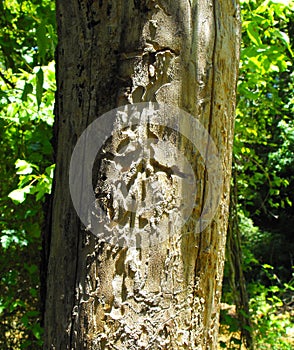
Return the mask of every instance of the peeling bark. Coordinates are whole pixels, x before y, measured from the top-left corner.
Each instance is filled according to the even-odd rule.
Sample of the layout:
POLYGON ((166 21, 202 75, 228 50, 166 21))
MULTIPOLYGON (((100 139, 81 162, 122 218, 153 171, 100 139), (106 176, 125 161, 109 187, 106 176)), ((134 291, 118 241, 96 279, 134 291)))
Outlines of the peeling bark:
MULTIPOLYGON (((57 97, 56 116, 57 162, 52 217, 52 234, 48 269, 44 349, 217 349, 218 322, 228 211, 236 86, 240 39, 240 23, 238 5, 235 1, 221 0, 208 1, 128 0, 123 1, 57 0, 57 14, 59 42, 57 56, 57 97), (168 138, 185 156, 191 165, 199 182, 195 209, 181 230, 161 244, 148 248, 121 248, 101 242, 81 225, 71 202, 68 181, 68 172, 71 155, 77 140, 85 128, 99 116, 117 106, 149 101, 171 104, 179 107, 198 118, 211 135, 218 149, 224 176, 221 200, 216 215, 208 227, 200 233, 195 233, 195 220, 200 216, 207 193, 205 181, 207 175, 203 160, 187 140, 159 127, 150 127, 146 132, 159 141, 168 138)), ((113 202, 103 195, 115 180, 110 153, 118 154, 122 143, 127 145, 129 139, 117 132, 105 147, 104 158, 98 159, 96 191, 99 204, 104 206, 109 216, 117 216, 116 220, 129 225, 133 219, 142 227, 150 217, 134 217, 119 213, 113 202)), ((141 176, 161 182, 164 197, 175 191, 177 197, 180 193, 176 181, 171 182, 163 155, 159 155, 139 171, 141 176)), ((143 191, 143 180, 138 178, 138 171, 132 174, 128 169, 126 183, 129 191, 139 189, 138 196, 150 197, 150 189, 143 191)), ((165 199, 163 206, 173 201, 165 199)))

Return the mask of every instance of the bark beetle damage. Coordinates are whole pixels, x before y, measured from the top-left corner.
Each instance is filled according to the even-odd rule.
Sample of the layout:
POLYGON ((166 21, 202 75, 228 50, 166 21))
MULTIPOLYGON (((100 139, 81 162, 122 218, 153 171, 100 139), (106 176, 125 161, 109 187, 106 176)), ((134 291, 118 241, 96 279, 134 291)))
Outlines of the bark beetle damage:
POLYGON ((239 15, 235 18, 236 4, 230 1, 193 1, 145 0, 90 1, 74 0, 70 7, 67 0, 57 0, 57 9, 59 41, 58 53, 58 128, 57 171, 52 214, 52 236, 48 272, 44 349, 193 349, 216 349, 217 340, 218 314, 223 266, 228 207, 236 75, 238 62, 239 30, 239 15), (167 234, 167 240, 149 249, 123 248, 99 242, 95 236, 79 227, 76 220, 70 215, 73 211, 68 185, 68 168, 75 135, 80 135, 92 120, 121 104, 154 101, 176 105, 196 116, 210 133, 218 148, 225 177, 221 202, 214 220, 208 229, 199 235, 195 235, 195 220, 201 213, 201 205, 205 197, 205 181, 203 160, 186 140, 161 128, 150 125, 140 132, 135 128, 125 128, 122 133, 114 129, 114 137, 105 144, 94 169, 97 206, 101 205, 110 218, 121 224, 121 235, 127 234, 124 228, 137 227, 142 230, 154 225, 162 225, 162 232, 167 234), (177 171, 178 159, 166 160, 164 152, 156 151, 165 138, 174 146, 181 150, 194 170, 199 183, 196 200, 199 206, 194 208, 192 217, 176 235, 169 237, 170 227, 164 221, 168 210, 176 209, 183 215, 176 200, 190 197, 181 193, 180 184, 184 175, 177 171), (150 210, 124 210, 128 196, 150 203, 150 210), (152 140, 148 147, 154 153, 137 163, 136 151, 143 151, 146 138, 152 140), (120 158, 131 154, 128 166, 120 158), (131 147, 135 139, 142 147, 131 147), (214 35, 218 22, 218 36, 214 35), (155 206, 153 200, 157 195, 158 199, 155 206))
MULTIPOLYGON (((157 126, 147 125, 143 127, 138 126, 131 130, 124 130, 113 137, 109 142, 109 146, 102 150, 94 170, 99 174, 96 189, 97 205, 103 208, 111 220, 122 226, 120 235, 122 239, 129 229, 136 227, 143 232, 145 227, 155 231, 162 220, 167 225, 168 219, 172 210, 180 212, 183 208, 182 196, 177 189, 185 187, 181 183, 190 177, 179 169, 181 162, 177 154, 169 154, 165 148, 166 142, 168 138, 172 140, 176 139, 176 133, 157 126), (140 203, 145 203, 141 208, 140 203)), ((163 231, 167 226, 162 226, 163 231)), ((148 231, 144 235, 148 237, 148 231)))
POLYGON ((119 105, 122 105, 126 103, 135 103, 151 101, 157 102, 157 95, 160 89, 170 85, 178 75, 178 64, 177 59, 180 54, 169 48, 163 48, 155 49, 154 46, 149 44, 143 52, 122 53, 120 57, 119 72, 119 79, 121 82, 122 87, 119 94, 118 99, 120 101, 119 105))

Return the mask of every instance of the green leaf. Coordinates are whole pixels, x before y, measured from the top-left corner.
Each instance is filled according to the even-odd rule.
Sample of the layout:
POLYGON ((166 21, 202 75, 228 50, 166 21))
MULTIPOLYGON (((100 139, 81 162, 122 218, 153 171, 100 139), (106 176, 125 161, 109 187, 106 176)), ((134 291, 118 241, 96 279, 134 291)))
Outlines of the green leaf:
POLYGON ((17 231, 13 230, 3 230, 1 233, 0 243, 2 247, 2 248, 7 249, 13 243, 20 246, 27 246, 28 242, 26 238, 24 238, 24 233, 22 232, 17 231))
POLYGON ((18 159, 15 164, 15 165, 18 170, 16 173, 16 174, 21 175, 31 174, 33 170, 33 169, 32 165, 24 160, 18 159))
POLYGON ((8 196, 10 198, 16 203, 22 203, 24 202, 26 198, 26 194, 30 193, 31 187, 32 186, 27 186, 21 189, 17 189, 9 193, 8 196))
POLYGON ((23 93, 21 97, 22 101, 27 101, 27 96, 33 92, 33 85, 29 83, 25 83, 24 90, 23 88, 23 93))
POLYGON ((42 68, 41 66, 36 74, 36 97, 38 109, 39 109, 42 99, 43 92, 44 74, 42 68))
POLYGON ((262 45, 262 41, 261 40, 258 32, 258 28, 256 24, 254 22, 250 22, 247 27, 247 33, 251 41, 257 46, 262 45))
POLYGON ((263 264, 262 267, 266 269, 274 269, 274 267, 268 264, 263 264))
POLYGON ((38 266, 34 264, 29 265, 26 263, 24 263, 24 267, 29 273, 29 274, 33 275, 33 274, 37 273, 38 269, 38 266))
POLYGON ((6 308, 6 306, 2 305, 0 305, 0 316, 6 308))
POLYGON ((45 169, 45 173, 49 176, 49 178, 53 179, 55 167, 55 164, 52 164, 52 165, 48 167, 45 169))
POLYGON ((42 23, 41 23, 36 30, 36 34, 38 49, 40 58, 40 62, 42 65, 45 61, 47 44, 46 30, 46 26, 42 23))
POLYGON ((7 249, 12 242, 13 242, 13 238, 9 235, 4 234, 3 236, 2 234, 0 240, 2 248, 7 249))
POLYGON ((6 113, 6 117, 13 119, 15 119, 15 121, 18 121, 18 117, 16 115, 18 111, 19 107, 20 106, 16 103, 10 103, 7 108, 6 113))
POLYGON ((32 297, 37 298, 38 296, 38 290, 35 288, 30 288, 29 292, 32 297))
POLYGON ((43 334, 43 328, 37 323, 32 327, 32 331, 36 339, 40 339, 43 334))
POLYGON ((48 193, 47 188, 43 186, 44 187, 39 188, 36 196, 36 200, 39 201, 39 200, 44 198, 45 194, 48 193))
POLYGON ((279 36, 280 38, 286 46, 290 53, 293 58, 293 54, 294 55, 290 45, 290 41, 289 37, 285 32, 281 31, 279 31, 279 36))

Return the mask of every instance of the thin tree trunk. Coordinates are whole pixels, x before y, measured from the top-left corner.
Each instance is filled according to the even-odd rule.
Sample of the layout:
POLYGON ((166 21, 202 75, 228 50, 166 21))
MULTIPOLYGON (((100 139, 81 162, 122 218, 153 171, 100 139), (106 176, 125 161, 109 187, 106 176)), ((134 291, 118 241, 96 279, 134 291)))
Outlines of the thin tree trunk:
MULTIPOLYGON (((113 1, 57 0, 57 13, 59 42, 57 56, 57 102, 55 127, 57 143, 55 185, 53 202, 51 240, 48 268, 45 320, 45 349, 215 349, 217 345, 218 323, 228 212, 236 84, 238 65, 240 37, 238 5, 233 1, 193 1, 121 0, 113 1), (206 182, 208 174, 203 164, 206 160, 194 151, 187 139, 156 127, 150 130, 154 138, 161 140, 167 135, 172 143, 182 151, 194 170, 198 183, 196 204, 191 216, 180 230, 159 244, 151 247, 120 247, 101 242, 81 224, 72 204, 68 180, 70 159, 75 145, 85 128, 98 117, 117 106, 152 101, 178 106, 198 119, 210 134, 218 150, 223 176, 220 202, 214 218, 202 232, 195 227, 208 193, 206 182)), ((110 162, 105 155, 105 166, 99 168, 96 192, 104 191, 103 185, 115 181, 109 167, 110 162)), ((163 189, 166 176, 164 159, 158 155, 157 165, 160 169, 163 189)), ((118 142, 115 136, 107 147, 114 153, 118 151, 118 142)), ((105 201, 106 211, 112 209, 112 201, 105 201)), ((174 183, 172 188, 178 196, 182 193, 174 183)), ((140 169, 142 175, 147 169, 140 169)))
POLYGON ((241 334, 241 341, 243 340, 247 349, 254 349, 254 344, 253 329, 250 316, 249 307, 249 302, 245 278, 242 267, 241 233, 239 227, 239 223, 237 211, 237 201, 238 197, 237 194, 236 171, 234 171, 233 175, 230 210, 230 216, 228 228, 227 247, 227 253, 229 268, 229 281, 240 324, 241 334))

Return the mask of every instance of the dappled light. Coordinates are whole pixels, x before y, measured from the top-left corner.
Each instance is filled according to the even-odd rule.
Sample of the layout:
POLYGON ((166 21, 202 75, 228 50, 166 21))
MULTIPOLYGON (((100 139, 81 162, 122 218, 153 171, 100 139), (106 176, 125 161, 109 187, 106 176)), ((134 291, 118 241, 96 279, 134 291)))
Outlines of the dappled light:
MULTIPOLYGON (((238 84, 230 200, 230 212, 220 316, 219 349, 257 349, 290 350, 294 348, 294 209, 294 72, 293 68, 294 52, 294 2, 290 0, 241 0, 242 28, 242 42, 238 84)), ((54 122, 54 106, 56 86, 55 75, 55 51, 57 43, 54 2, 49 0, 5 0, 0 3, 1 35, 0 68, 0 132, 1 136, 0 173, 0 349, 41 349, 43 345, 43 319, 49 245, 49 238, 41 232, 48 230, 49 197, 53 187, 56 156, 56 126, 54 122)), ((155 68, 151 65, 146 73, 150 80, 150 91, 138 88, 133 94, 134 100, 151 97, 163 98, 170 88, 170 81, 158 82, 159 88, 155 90, 155 68)), ((170 73, 168 64, 174 61, 176 67, 179 51, 169 48, 155 48, 159 52, 150 54, 165 74, 178 75, 176 69, 170 73)), ((198 34, 208 46, 213 40, 210 23, 205 21, 198 34)), ((155 129, 152 134, 153 140, 162 132, 155 129)), ((137 56, 136 51, 133 57, 123 57, 124 63, 137 56)), ((154 33, 157 24, 153 21, 150 31, 154 33)), ((169 13, 162 4, 165 15, 169 19, 169 13)), ((107 32, 111 37, 113 28, 108 27, 107 32)), ((183 104, 189 104, 185 94, 183 104)), ((173 25, 169 24, 173 31, 178 35, 173 25)), ((190 106, 191 111, 196 110, 196 106, 190 106)), ((109 194, 107 202, 113 201, 109 194)), ((207 69, 207 80, 211 72, 207 69)), ((166 35, 172 41, 172 34, 166 35)), ((172 324, 165 327, 176 327, 172 324)))

